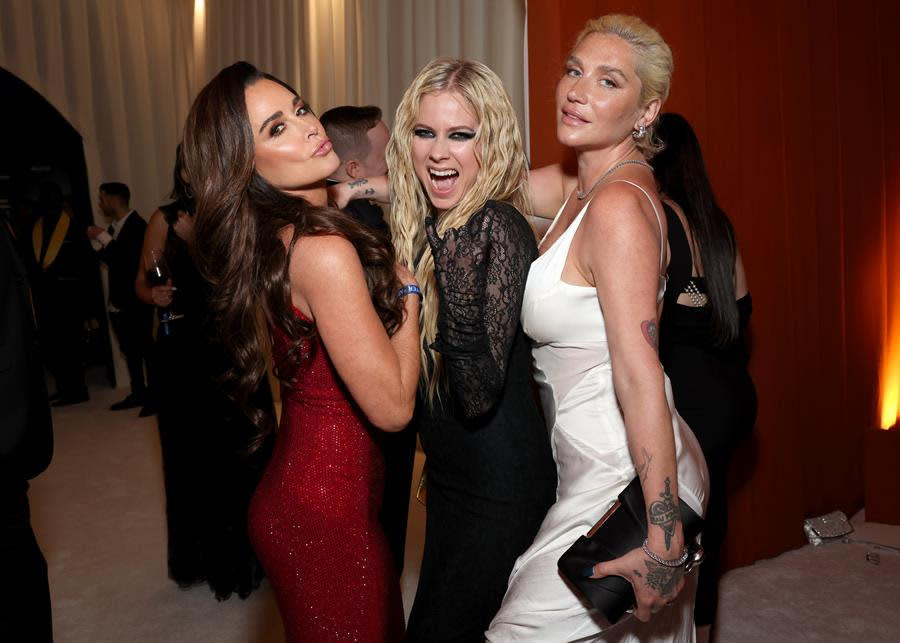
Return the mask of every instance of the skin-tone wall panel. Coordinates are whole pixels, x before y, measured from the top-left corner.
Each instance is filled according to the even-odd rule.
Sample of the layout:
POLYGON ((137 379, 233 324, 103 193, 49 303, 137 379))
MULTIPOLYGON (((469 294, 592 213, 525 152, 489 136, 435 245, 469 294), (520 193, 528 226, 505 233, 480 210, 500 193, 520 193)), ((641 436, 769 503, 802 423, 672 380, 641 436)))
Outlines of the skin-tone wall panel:
POLYGON ((819 295, 817 220, 814 205, 815 188, 814 169, 810 161, 809 150, 813 147, 814 133, 809 115, 815 108, 812 97, 810 46, 811 30, 807 2, 777 3, 773 30, 776 34, 779 64, 773 77, 777 80, 781 128, 789 144, 779 146, 784 162, 783 199, 786 206, 783 230, 789 255, 785 277, 785 292, 790 293, 792 314, 783 318, 795 363, 809 365, 807 381, 799 380, 792 392, 795 402, 791 409, 795 430, 792 434, 802 439, 795 446, 795 466, 802 465, 804 498, 813 501, 804 508, 806 512, 818 515, 831 510, 832 499, 821 493, 821 480, 828 477, 833 463, 820 457, 809 458, 802 437, 818 433, 829 441, 844 431, 840 425, 827 422, 818 403, 822 388, 833 378, 828 369, 832 357, 822 352, 823 338, 819 331, 820 316, 815 314, 819 295))
MULTIPOLYGON (((703 85, 707 98, 707 137, 699 133, 707 168, 719 202, 728 214, 735 228, 740 249, 744 253, 751 231, 758 225, 753 213, 738 207, 741 202, 740 176, 745 163, 740 142, 740 128, 737 118, 740 105, 739 90, 744 84, 735 71, 738 65, 736 45, 738 27, 735 0, 723 0, 719 2, 706 2, 701 11, 704 24, 703 38, 698 38, 695 29, 691 33, 693 39, 704 41, 706 56, 699 67, 692 69, 681 63, 681 56, 675 51, 677 67, 688 86, 682 90, 690 93, 696 85, 703 85)), ((759 450, 758 435, 754 433, 736 455, 730 470, 729 489, 729 533, 752 533, 756 528, 753 507, 753 487, 749 482, 756 472, 759 450)), ((755 559, 756 551, 753 539, 730 537, 725 543, 722 554, 723 564, 730 566, 755 559)), ((751 292, 756 294, 758 278, 750 271, 748 278, 751 292)), ((693 121, 693 114, 685 111, 685 115, 693 121)))
POLYGON ((881 86, 882 90, 882 122, 885 129, 884 141, 891 143, 885 146, 885 162, 883 172, 885 218, 884 231, 886 253, 883 270, 886 279, 885 290, 885 299, 893 304, 890 316, 885 316, 885 334, 889 331, 888 323, 893 322, 894 327, 900 333, 900 147, 896 143, 900 138, 900 119, 895 115, 900 114, 900 84, 896 61, 900 60, 900 40, 896 35, 896 25, 900 24, 900 4, 892 0, 879 0, 876 4, 881 86))
POLYGON ((759 391, 760 405, 756 433, 738 453, 731 469, 730 524, 724 559, 726 567, 745 564, 802 544, 801 519, 839 508, 850 514, 862 505, 862 432, 875 421, 877 367, 885 320, 886 292, 895 271, 900 273, 899 239, 888 223, 900 217, 900 150, 886 142, 900 140, 900 86, 894 61, 900 60, 900 44, 891 27, 900 23, 900 6, 888 0, 760 1, 716 0, 557 3, 551 0, 529 0, 529 85, 532 157, 536 166, 567 157, 555 138, 555 108, 551 99, 562 61, 585 20, 609 12, 634 12, 658 28, 674 49, 676 68, 668 109, 686 115, 698 132, 717 197, 735 225, 754 298, 752 373, 759 391))
MULTIPOLYGON (((819 394, 817 403, 809 410, 819 418, 818 434, 824 443, 830 444, 840 438, 847 424, 846 398, 847 394, 846 367, 847 358, 843 309, 845 297, 843 230, 841 154, 842 133, 838 100, 837 66, 838 56, 837 27, 834 1, 821 3, 817 11, 807 14, 812 34, 809 47, 810 108, 805 117, 812 126, 814 136, 806 158, 813 171, 814 185, 811 202, 815 225, 810 231, 817 244, 816 278, 819 284, 816 305, 811 312, 817 326, 820 346, 819 375, 815 384, 819 394)), ((827 465, 819 459, 808 462, 803 491, 808 499, 813 497, 827 465)), ((818 494, 821 500, 812 502, 808 512, 814 515, 826 511, 824 494, 818 494)))
MULTIPOLYGON (((856 3, 837 2, 838 45, 837 74, 839 89, 838 99, 841 118, 841 154, 843 230, 846 283, 844 310, 848 353, 847 368, 848 395, 847 402, 849 430, 840 446, 854 454, 862 450, 863 430, 876 423, 877 387, 877 368, 881 338, 882 308, 876 304, 883 296, 883 275, 880 269, 881 235, 883 217, 882 194, 882 177, 877 170, 884 157, 883 120, 880 116, 881 98, 877 40, 871 36, 876 33, 875 1, 864 0, 856 3)), ((862 479, 862 460, 856 458, 835 472, 844 475, 844 482, 862 499, 862 492, 856 490, 862 479)))
MULTIPOLYGON (((802 478, 796 419, 793 415, 797 381, 787 365, 797 363, 788 320, 801 313, 790 296, 789 248, 786 233, 788 210, 784 197, 788 185, 782 145, 786 134, 782 114, 778 71, 780 67, 777 31, 771 26, 777 0, 762 0, 754 4, 740 3, 736 4, 736 64, 731 74, 738 70, 738 108, 732 119, 736 129, 740 155, 739 198, 731 207, 753 216, 754 224, 746 229, 740 241, 746 270, 751 277, 754 308, 764 313, 753 317, 754 354, 751 368, 761 401, 755 435, 757 456, 753 473, 752 515, 754 524, 767 524, 766 537, 757 544, 759 555, 770 556, 800 543, 797 525, 788 519, 766 523, 766 517, 772 510, 776 497, 779 512, 784 516, 802 514, 802 493, 786 494, 784 490, 799 490, 802 478)), ((742 528, 732 525, 731 533, 739 533, 742 528)))

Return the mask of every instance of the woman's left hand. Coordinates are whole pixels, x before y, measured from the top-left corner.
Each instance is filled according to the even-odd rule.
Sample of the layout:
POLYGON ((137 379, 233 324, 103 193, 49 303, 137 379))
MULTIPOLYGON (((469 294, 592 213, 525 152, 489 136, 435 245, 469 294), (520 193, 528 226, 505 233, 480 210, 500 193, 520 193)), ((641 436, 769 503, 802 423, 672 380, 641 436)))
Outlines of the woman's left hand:
POLYGON ((634 589, 636 604, 634 614, 637 619, 645 622, 650 620, 651 616, 674 601, 684 586, 685 566, 669 567, 661 564, 648 557, 641 548, 636 548, 619 558, 594 565, 592 578, 601 578, 605 576, 618 575, 629 581, 634 589))

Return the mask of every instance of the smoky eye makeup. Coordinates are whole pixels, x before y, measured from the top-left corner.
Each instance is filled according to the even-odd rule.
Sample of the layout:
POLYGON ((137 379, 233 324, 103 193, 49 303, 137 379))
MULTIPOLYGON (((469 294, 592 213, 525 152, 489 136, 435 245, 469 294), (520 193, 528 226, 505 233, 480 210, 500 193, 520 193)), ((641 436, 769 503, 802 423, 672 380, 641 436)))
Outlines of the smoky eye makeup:
POLYGON ((434 134, 433 130, 425 127, 418 126, 413 129, 413 136, 420 138, 433 138, 434 134))
POLYGON ((459 130, 461 131, 456 131, 450 134, 449 138, 452 140, 465 141, 470 140, 474 138, 476 134, 474 131, 468 130, 459 130))

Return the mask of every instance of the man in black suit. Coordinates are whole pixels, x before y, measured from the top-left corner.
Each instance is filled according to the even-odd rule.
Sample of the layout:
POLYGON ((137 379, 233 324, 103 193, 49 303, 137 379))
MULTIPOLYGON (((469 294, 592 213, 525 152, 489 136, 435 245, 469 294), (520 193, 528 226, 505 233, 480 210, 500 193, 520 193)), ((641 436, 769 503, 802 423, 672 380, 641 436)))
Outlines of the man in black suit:
MULTIPOLYGON (((382 113, 380 108, 371 105, 360 107, 347 105, 333 108, 323 113, 320 120, 336 152, 342 163, 328 179, 330 183, 348 182, 387 174, 385 151, 390 135, 386 126, 381 119, 382 113)), ((372 200, 363 198, 350 201, 343 210, 372 229, 389 235, 389 229, 384 219, 382 209, 372 200)))
POLYGON ((40 184, 36 219, 31 230, 29 259, 31 284, 44 358, 56 384, 55 407, 80 403, 89 399, 85 379, 83 353, 84 322, 87 315, 86 306, 89 296, 86 288, 88 268, 92 263, 89 247, 70 208, 65 204, 60 187, 51 181, 40 184))
POLYGON ((0 316, 0 571, 0 641, 52 641, 52 628, 47 566, 31 527, 27 492, 29 480, 47 468, 51 458, 53 447, 52 425, 25 267, 16 250, 11 231, 6 222, 0 217, 0 316))
POLYGON ((102 184, 99 190, 98 205, 102 212, 112 221, 106 230, 96 226, 89 227, 86 233, 108 269, 109 296, 108 303, 110 320, 121 350, 126 359, 132 391, 127 397, 111 406, 111 410, 122 410, 142 406, 141 417, 154 413, 145 382, 144 365, 150 358, 152 343, 152 309, 136 296, 135 281, 140 264, 146 222, 129 206, 130 191, 126 184, 111 182, 102 184))
MULTIPOLYGON (((320 120, 342 164, 329 178, 332 183, 353 181, 388 174, 385 153, 390 133, 381 119, 382 113, 377 106, 339 106, 323 113, 320 120)), ((379 432, 378 438, 385 458, 386 472, 385 487, 380 520, 393 554, 398 575, 402 572, 404 557, 410 487, 414 462, 416 433, 414 427, 410 426, 398 433, 379 432)), ((344 211, 368 227, 389 237, 390 233, 381 208, 372 200, 363 198, 349 201, 344 211)))

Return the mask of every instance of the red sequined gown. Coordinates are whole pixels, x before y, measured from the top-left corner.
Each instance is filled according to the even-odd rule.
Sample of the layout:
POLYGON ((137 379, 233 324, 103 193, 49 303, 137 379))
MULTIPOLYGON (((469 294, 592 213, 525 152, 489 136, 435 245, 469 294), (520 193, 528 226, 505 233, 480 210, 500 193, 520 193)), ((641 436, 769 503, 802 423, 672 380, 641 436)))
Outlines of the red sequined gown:
MULTIPOLYGON (((350 398, 318 336, 302 347, 302 364, 293 375, 291 385, 282 384, 282 415, 274 453, 252 499, 249 514, 249 529, 252 542, 274 590, 289 643, 359 642, 402 641, 404 624, 399 584, 387 541, 377 520, 384 487, 384 464, 382 454, 372 435, 376 432, 350 398)), ((276 365, 291 345, 284 334, 276 331, 273 351, 276 365)))

